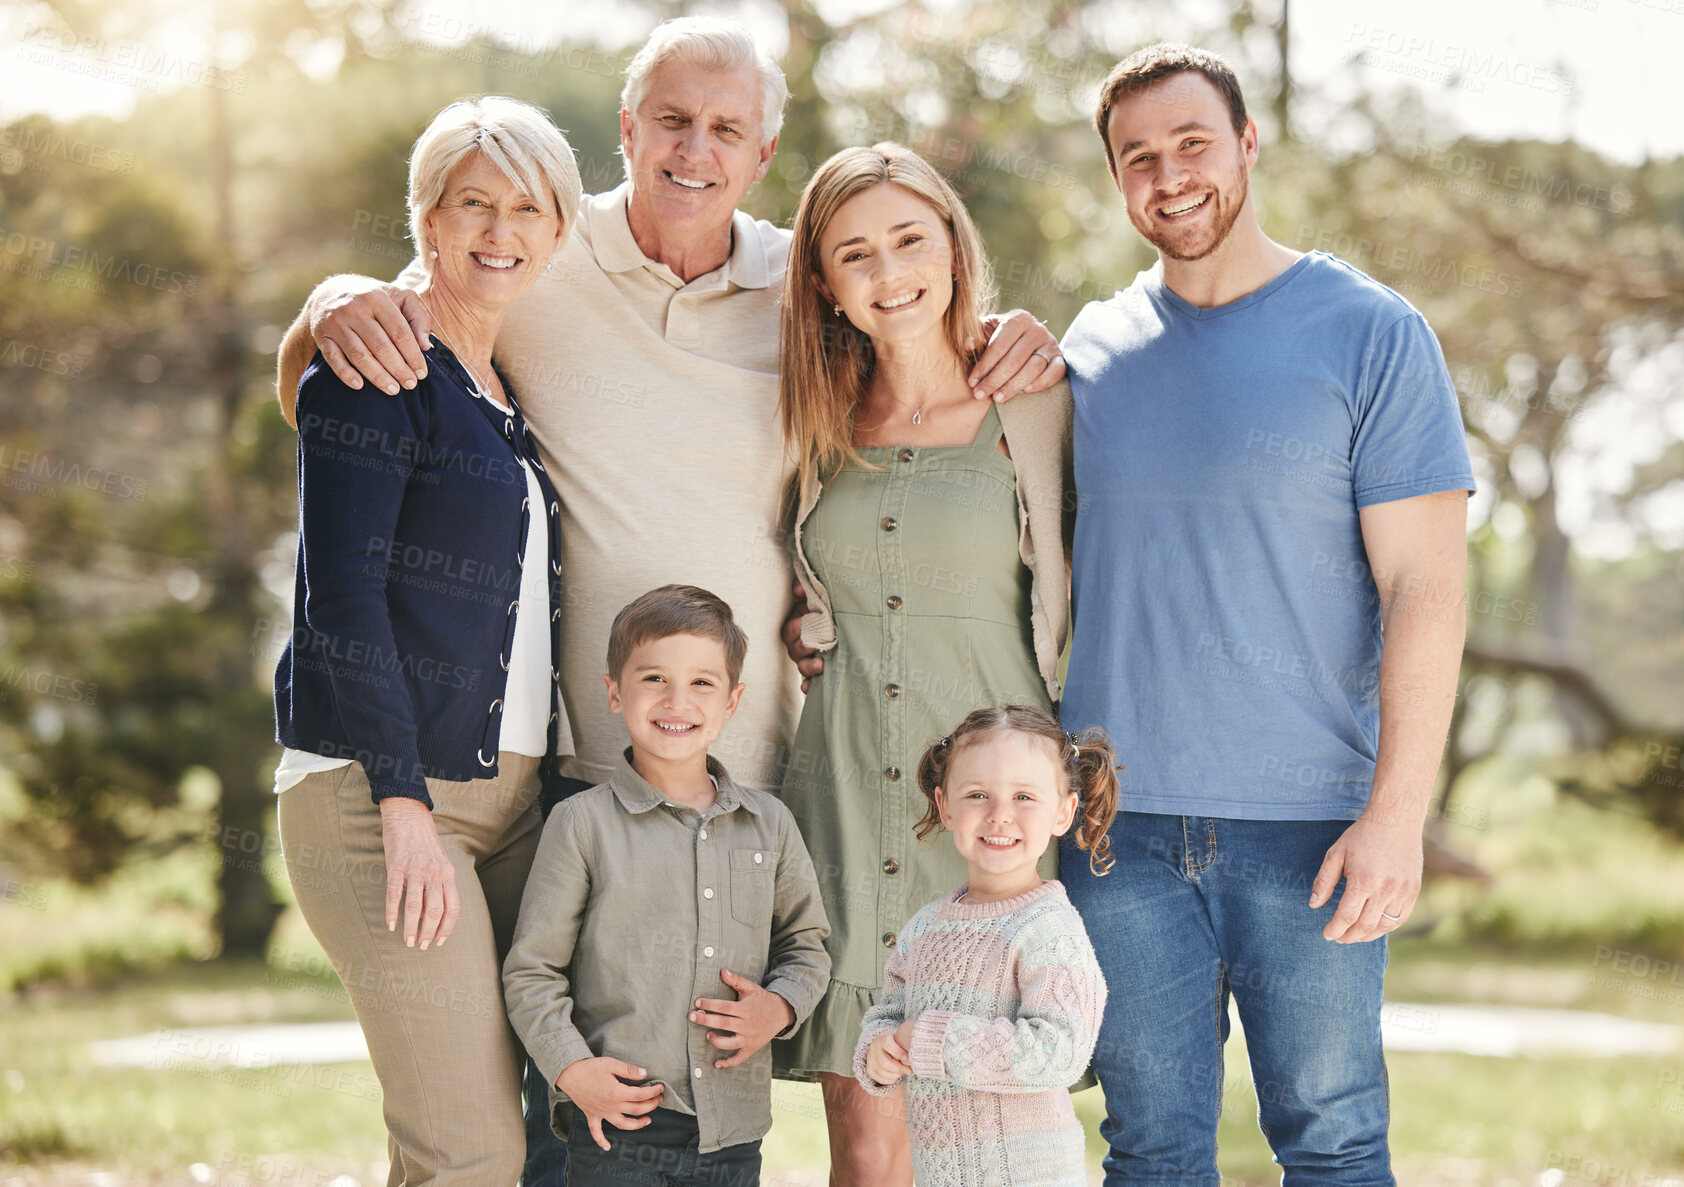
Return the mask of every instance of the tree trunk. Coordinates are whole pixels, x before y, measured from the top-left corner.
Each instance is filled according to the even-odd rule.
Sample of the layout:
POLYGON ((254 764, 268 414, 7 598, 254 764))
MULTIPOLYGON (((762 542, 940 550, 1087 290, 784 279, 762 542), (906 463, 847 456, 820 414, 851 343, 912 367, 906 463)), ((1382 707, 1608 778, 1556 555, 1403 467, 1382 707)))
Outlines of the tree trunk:
POLYGON ((219 903, 215 921, 223 957, 263 957, 282 906, 273 896, 261 865, 268 843, 272 798, 255 777, 255 754, 243 707, 251 700, 251 664, 241 645, 258 615, 255 600, 258 583, 251 564, 251 549, 237 467, 238 445, 234 434, 243 398, 241 329, 236 310, 236 254, 233 223, 233 150, 225 90, 207 87, 211 107, 209 158, 219 254, 205 314, 211 350, 211 388, 218 407, 216 444, 209 478, 217 551, 212 560, 213 593, 205 613, 223 619, 230 627, 212 635, 225 650, 217 666, 217 713, 224 735, 215 747, 221 790, 218 837, 224 855, 218 879, 219 903))

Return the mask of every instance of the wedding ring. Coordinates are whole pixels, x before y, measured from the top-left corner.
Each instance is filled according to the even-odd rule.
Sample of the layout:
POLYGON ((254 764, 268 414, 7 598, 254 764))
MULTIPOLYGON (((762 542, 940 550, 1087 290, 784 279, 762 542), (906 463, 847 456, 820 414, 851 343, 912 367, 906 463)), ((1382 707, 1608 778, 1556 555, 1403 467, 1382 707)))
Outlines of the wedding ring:
POLYGON ((1049 363, 1052 361, 1052 357, 1044 348, 1033 350, 1032 354, 1041 357, 1049 363))
POLYGON ((1381 916, 1384 919, 1395 923, 1401 921, 1401 916, 1392 914, 1382 911, 1381 916))

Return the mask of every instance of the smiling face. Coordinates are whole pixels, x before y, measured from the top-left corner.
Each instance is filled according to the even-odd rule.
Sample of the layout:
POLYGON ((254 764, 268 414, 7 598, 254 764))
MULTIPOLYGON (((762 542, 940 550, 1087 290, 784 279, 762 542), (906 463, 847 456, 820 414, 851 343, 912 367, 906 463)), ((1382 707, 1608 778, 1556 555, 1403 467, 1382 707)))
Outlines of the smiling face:
POLYGON ((642 774, 649 762, 669 768, 705 762, 708 748, 738 707, 745 685, 730 683, 725 645, 714 639, 688 634, 679 634, 644 641, 633 648, 620 673, 605 676, 610 711, 623 716, 634 750, 634 763, 642 774))
POLYGON ((954 844, 967 863, 970 891, 967 899, 987 901, 1023 893, 1040 883, 1035 867, 1054 835, 1063 835, 1071 825, 1077 804, 1076 796, 1066 789, 1064 770, 1047 739, 1016 731, 1003 730, 962 746, 948 764, 945 784, 936 791, 942 824, 953 834, 954 844))
POLYGON ((1116 161, 1116 182, 1125 200, 1131 224, 1168 259, 1180 261, 1204 260, 1220 248, 1248 204, 1248 176, 1257 154, 1256 126, 1248 120, 1243 132, 1235 133, 1229 110, 1217 89, 1199 72, 1181 72, 1118 100, 1107 122, 1107 137, 1116 161))
POLYGON ((890 182, 881 182, 844 201, 820 235, 818 257, 825 300, 840 304, 849 322, 875 340, 897 342, 914 340, 940 329, 954 295, 953 248, 944 220, 936 209, 910 191, 890 182))
POLYGON ((547 187, 541 195, 529 195, 482 154, 476 150, 464 158, 450 173, 438 203, 422 220, 423 233, 438 257, 432 260, 432 285, 469 304, 500 308, 530 287, 560 243, 563 228, 554 197, 547 187))
POLYGON ((646 92, 636 112, 621 110, 622 144, 632 184, 632 217, 635 224, 650 228, 657 236, 666 231, 685 237, 728 230, 732 215, 752 184, 764 177, 776 140, 761 144, 763 93, 756 71, 721 72, 699 68, 677 56, 662 62, 651 72, 646 92))

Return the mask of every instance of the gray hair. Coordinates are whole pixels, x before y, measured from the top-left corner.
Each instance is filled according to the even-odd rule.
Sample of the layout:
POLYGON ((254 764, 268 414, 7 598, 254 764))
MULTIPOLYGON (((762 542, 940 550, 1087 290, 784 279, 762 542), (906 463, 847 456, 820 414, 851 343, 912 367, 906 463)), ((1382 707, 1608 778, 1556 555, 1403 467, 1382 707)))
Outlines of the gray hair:
POLYGON ((437 206, 450 173, 473 152, 482 152, 507 178, 531 196, 541 198, 547 186, 554 196, 564 235, 572 230, 581 198, 582 185, 573 152, 564 135, 541 109, 511 98, 495 95, 457 101, 441 110, 414 144, 409 164, 408 201, 410 232, 424 268, 430 273, 433 267, 422 232, 424 216, 437 206))
POLYGON ((754 68, 762 89, 761 145, 768 143, 779 133, 789 92, 782 69, 760 49, 745 28, 735 21, 715 16, 699 15, 673 18, 658 25, 628 65, 621 100, 622 108, 635 114, 647 94, 650 76, 660 64, 677 56, 704 70, 731 72, 754 68))

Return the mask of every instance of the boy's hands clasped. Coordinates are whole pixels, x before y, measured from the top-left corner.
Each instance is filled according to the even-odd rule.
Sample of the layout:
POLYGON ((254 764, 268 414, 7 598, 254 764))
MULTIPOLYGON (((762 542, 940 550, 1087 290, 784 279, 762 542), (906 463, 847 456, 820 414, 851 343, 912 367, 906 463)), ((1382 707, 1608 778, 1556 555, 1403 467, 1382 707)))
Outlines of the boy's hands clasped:
POLYGON ((722 970, 721 979, 739 995, 737 1000, 701 998, 696 1001, 696 1008, 689 1013, 689 1021, 709 1028, 708 1043, 721 1050, 736 1051, 734 1055, 713 1063, 718 1070, 739 1066, 795 1021, 794 1010, 783 997, 730 970, 722 970))
POLYGON ((592 1137, 602 1150, 612 1149, 602 1130, 604 1120, 621 1130, 639 1129, 649 1124, 648 1114, 658 1107, 664 1088, 658 1083, 650 1085, 628 1084, 625 1080, 641 1080, 647 1076, 646 1070, 609 1057, 593 1057, 577 1060, 567 1066, 556 1079, 556 1087, 568 1096, 587 1118, 592 1137))

